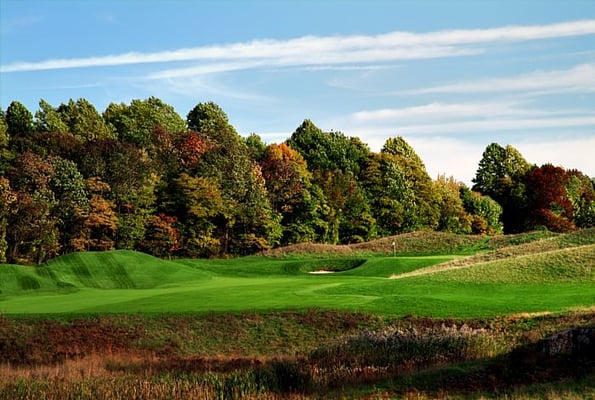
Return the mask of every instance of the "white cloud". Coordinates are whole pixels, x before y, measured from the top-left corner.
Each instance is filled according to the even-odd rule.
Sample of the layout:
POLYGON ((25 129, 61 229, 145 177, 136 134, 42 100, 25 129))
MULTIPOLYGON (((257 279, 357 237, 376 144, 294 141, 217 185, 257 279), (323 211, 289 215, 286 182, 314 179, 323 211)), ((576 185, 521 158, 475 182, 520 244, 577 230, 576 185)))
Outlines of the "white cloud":
POLYGON ((424 163, 429 174, 432 179, 436 179, 440 175, 452 176, 457 180, 463 182, 469 186, 472 186, 472 180, 475 175, 479 163, 486 145, 466 141, 443 137, 430 137, 426 138, 412 137, 405 137, 409 144, 413 147, 424 163))
POLYGON ((524 91, 542 93, 558 93, 573 92, 590 93, 595 92, 595 64, 582 64, 566 70, 544 71, 539 71, 514 77, 506 78, 493 78, 467 82, 463 82, 418 89, 407 92, 407 94, 463 93, 471 93, 504 92, 512 91, 519 92, 524 91))
POLYGON ((407 134, 415 134, 470 133, 486 131, 517 130, 547 128, 595 126, 595 116, 591 109, 567 109, 563 108, 551 109, 551 106, 545 109, 527 107, 526 102, 519 100, 504 100, 488 102, 468 103, 432 103, 402 108, 393 108, 359 111, 348 115, 346 119, 355 131, 370 131, 385 132, 389 130, 395 130, 407 134))
MULTIPOLYGON (((161 63, 187 61, 215 62, 220 66, 227 61, 249 61, 247 67, 252 69, 254 61, 257 65, 278 66, 321 65, 355 63, 369 63, 407 59, 417 59, 460 56, 481 53, 483 49, 470 46, 498 42, 513 42, 595 34, 595 20, 582 20, 546 25, 520 26, 512 26, 489 29, 461 30, 442 31, 426 33, 394 32, 372 36, 357 35, 349 36, 330 36, 326 37, 308 36, 287 40, 261 40, 223 45, 216 45, 149 53, 132 52, 123 54, 84 58, 56 59, 34 62, 17 62, 0 66, 0 73, 15 72, 153 63, 161 63)), ((189 73, 189 69, 183 69, 178 73, 189 73)), ((228 64, 231 69, 238 69, 228 64)))
POLYGON ((568 113, 563 111, 554 111, 556 112, 528 109, 522 107, 522 102, 518 101, 501 101, 499 102, 469 103, 433 103, 405 108, 372 110, 353 113, 349 118, 355 122, 362 123, 384 123, 391 121, 424 120, 424 121, 438 119, 442 120, 467 118, 471 117, 475 118, 500 116, 550 115, 555 114, 568 113))
POLYGON ((528 161, 539 166, 548 163, 568 169, 577 169, 591 177, 595 177, 595 157, 593 156, 595 147, 595 129, 592 137, 568 140, 550 141, 524 141, 511 144, 519 150, 528 161))

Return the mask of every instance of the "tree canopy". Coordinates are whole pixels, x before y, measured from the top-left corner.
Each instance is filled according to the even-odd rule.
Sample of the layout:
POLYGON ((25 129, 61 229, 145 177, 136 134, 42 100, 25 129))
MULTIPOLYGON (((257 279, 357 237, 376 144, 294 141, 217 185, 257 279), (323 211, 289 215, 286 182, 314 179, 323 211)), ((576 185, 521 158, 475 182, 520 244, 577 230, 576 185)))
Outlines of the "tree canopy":
POLYGON ((182 119, 173 107, 154 97, 122 103, 111 103, 101 114, 87 99, 70 100, 55 107, 42 99, 34 114, 16 100, 0 113, 0 263, 39 263, 57 255, 75 251, 121 249, 141 250, 159 256, 207 257, 251 254, 277 246, 303 242, 352 243, 415 230, 433 230, 490 235, 534 229, 564 231, 595 226, 595 180, 578 171, 547 164, 540 167, 530 164, 513 146, 491 143, 485 149, 471 189, 453 177, 440 176, 432 180, 422 160, 402 136, 389 137, 380 152, 374 152, 358 138, 335 131, 325 132, 306 118, 284 143, 265 143, 257 133, 241 137, 222 108, 213 102, 200 102, 182 119))

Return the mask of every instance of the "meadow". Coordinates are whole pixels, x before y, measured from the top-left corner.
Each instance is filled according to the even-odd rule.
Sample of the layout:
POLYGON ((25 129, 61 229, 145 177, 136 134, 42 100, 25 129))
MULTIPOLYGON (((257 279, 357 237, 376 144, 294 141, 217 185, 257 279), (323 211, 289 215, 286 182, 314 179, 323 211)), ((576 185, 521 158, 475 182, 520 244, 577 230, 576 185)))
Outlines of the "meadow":
POLYGON ((495 237, 461 236, 431 232, 418 232, 351 246, 298 245, 251 257, 211 260, 163 260, 132 251, 72 253, 52 260, 40 267, 4 265, 0 269, 0 398, 94 398, 250 398, 374 398, 378 396, 418 398, 497 397, 520 398, 581 398, 594 395, 593 345, 576 360, 574 353, 545 360, 549 367, 536 377, 535 369, 543 360, 541 348, 547 337, 568 329, 595 329, 595 230, 585 230, 563 235, 545 232, 495 237))

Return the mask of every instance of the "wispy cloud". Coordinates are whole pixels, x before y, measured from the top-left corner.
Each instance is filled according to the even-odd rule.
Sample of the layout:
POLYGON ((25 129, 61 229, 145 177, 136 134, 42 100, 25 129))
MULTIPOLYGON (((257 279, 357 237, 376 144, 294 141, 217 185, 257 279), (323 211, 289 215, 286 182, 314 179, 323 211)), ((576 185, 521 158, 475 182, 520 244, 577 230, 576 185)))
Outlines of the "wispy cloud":
POLYGON ((561 128, 580 127, 591 127, 595 130, 595 117, 592 110, 579 108, 569 109, 564 108, 550 109, 531 108, 526 102, 516 100, 469 103, 434 103, 402 108, 370 110, 355 112, 348 116, 347 121, 356 132, 373 132, 384 135, 397 130, 401 134, 460 134, 484 132, 561 128))
POLYGON ((360 123, 376 123, 399 122, 417 120, 446 120, 472 118, 499 117, 505 116, 552 115, 552 113, 563 114, 567 114, 567 111, 558 111, 554 112, 541 110, 529 109, 523 107, 521 101, 500 101, 502 102, 456 103, 433 103, 422 105, 402 108, 390 109, 383 109, 363 111, 354 113, 350 116, 350 120, 360 123))
POLYGON ((545 94, 550 93, 563 93, 570 92, 591 93, 595 92, 595 64, 590 63, 575 66, 571 69, 550 71, 539 71, 514 77, 502 78, 492 78, 480 80, 463 82, 418 89, 407 92, 409 94, 469 93, 506 92, 510 91, 521 92, 533 92, 545 94))
MULTIPOLYGON (((595 34, 595 20, 582 20, 546 25, 510 26, 488 29, 438 31, 429 33, 395 32, 372 36, 359 35, 345 36, 308 36, 287 40, 258 40, 247 42, 191 48, 149 53, 132 52, 123 54, 84 58, 56 59, 33 62, 17 62, 0 66, 0 73, 16 72, 154 63, 166 63, 186 61, 199 61, 207 63, 215 63, 219 68, 215 71, 220 71, 222 66, 237 70, 236 61, 241 68, 319 65, 331 65, 384 62, 398 60, 438 58, 460 56, 482 53, 485 50, 478 46, 498 42, 516 42, 595 34)), ((162 72, 169 75, 186 76, 192 73, 204 73, 206 70, 192 70, 185 67, 162 72)))
POLYGON ((349 131, 352 136, 369 135, 372 131, 376 136, 387 137, 394 134, 413 135, 418 135, 423 134, 427 135, 444 134, 454 135, 471 134, 491 132, 514 131, 523 131, 539 129, 569 128, 580 127, 587 127, 595 129, 595 116, 566 116, 568 117, 550 118, 518 118, 500 119, 496 118, 480 120, 445 122, 438 122, 430 124, 395 124, 373 125, 360 125, 352 127, 349 131))

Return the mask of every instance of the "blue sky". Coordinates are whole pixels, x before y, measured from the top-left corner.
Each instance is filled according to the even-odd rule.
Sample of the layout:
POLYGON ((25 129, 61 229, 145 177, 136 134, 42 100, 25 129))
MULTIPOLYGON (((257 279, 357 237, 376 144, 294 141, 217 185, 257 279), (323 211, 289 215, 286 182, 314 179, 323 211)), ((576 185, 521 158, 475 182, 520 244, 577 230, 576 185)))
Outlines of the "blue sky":
POLYGON ((505 1, 324 1, 231 1, 1 0, 0 5, 0 105, 5 109, 12 100, 19 100, 34 113, 41 98, 56 106, 71 99, 87 98, 101 113, 110 102, 123 102, 155 96, 172 105, 183 118, 198 102, 215 101, 223 108, 240 134, 259 133, 267 143, 284 141, 306 117, 322 128, 359 137, 377 152, 388 137, 403 136, 420 155, 433 179, 441 172, 470 184, 484 149, 489 143, 512 144, 531 162, 540 165, 547 162, 595 175, 595 1, 505 1))

